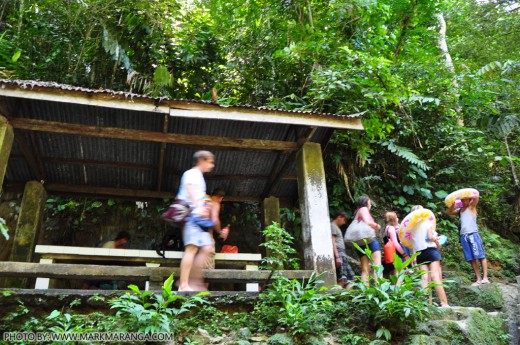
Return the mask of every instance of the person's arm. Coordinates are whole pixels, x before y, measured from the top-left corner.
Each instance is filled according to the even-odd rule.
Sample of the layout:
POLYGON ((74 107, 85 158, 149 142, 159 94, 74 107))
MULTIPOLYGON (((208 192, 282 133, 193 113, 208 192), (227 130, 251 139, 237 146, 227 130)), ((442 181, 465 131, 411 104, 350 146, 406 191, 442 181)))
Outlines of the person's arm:
POLYGON ((221 229, 221 224, 219 216, 220 210, 220 203, 213 201, 211 203, 211 219, 214 223, 215 224, 214 229, 217 233, 220 233, 221 229))
POLYGON ((342 260, 337 249, 336 240, 336 238, 337 236, 333 234, 332 236, 333 250, 335 259, 335 263, 337 267, 341 267, 342 263, 342 260))
POLYGON ((364 207, 360 208, 357 215, 355 216, 361 216, 362 220, 371 227, 375 230, 377 231, 381 229, 381 226, 373 221, 371 216, 367 207, 364 207))
POLYGON ((397 253, 402 256, 406 258, 408 258, 408 256, 404 250, 401 246, 397 239, 396 231, 394 226, 389 226, 387 232, 387 234, 389 238, 393 243, 397 253))
POLYGON ((455 203, 453 203, 448 209, 446 212, 447 212, 447 214, 451 215, 455 215, 459 213, 459 210, 455 208, 455 203))
POLYGON ((475 197, 470 199, 469 205, 472 209, 476 209, 476 207, 479 202, 480 196, 478 195, 475 197))
POLYGON ((432 227, 429 227, 427 233, 428 239, 430 242, 434 242, 439 250, 440 250, 441 246, 440 246, 438 238, 435 233, 434 228, 434 226, 430 226, 432 227))

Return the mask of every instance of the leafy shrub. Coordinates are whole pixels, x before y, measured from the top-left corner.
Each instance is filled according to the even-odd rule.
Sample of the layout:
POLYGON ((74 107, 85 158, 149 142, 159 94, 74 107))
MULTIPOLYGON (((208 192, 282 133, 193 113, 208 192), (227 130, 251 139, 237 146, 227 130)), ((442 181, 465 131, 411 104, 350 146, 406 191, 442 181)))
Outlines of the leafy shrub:
POLYGON ((141 292, 137 286, 133 285, 129 285, 130 290, 132 290, 133 294, 129 292, 122 296, 109 301, 112 309, 118 309, 116 316, 122 320, 121 331, 129 331, 150 333, 157 332, 171 332, 177 317, 206 302, 206 301, 200 297, 209 293, 203 292, 193 296, 187 297, 179 295, 171 289, 173 281, 173 273, 164 283, 162 287, 162 295, 147 291, 141 292))
MULTIPOLYGON (((347 291, 341 294, 352 298, 351 302, 356 305, 356 309, 363 312, 368 318, 370 323, 379 329, 375 332, 377 337, 384 337, 389 341, 393 334, 415 328, 417 321, 422 320, 430 315, 429 296, 434 283, 430 283, 426 289, 421 288, 421 276, 426 272, 419 270, 417 266, 406 269, 418 254, 416 253, 404 263, 399 256, 394 255, 394 264, 398 274, 387 279, 382 277, 383 267, 379 265, 373 265, 377 274, 377 278, 370 277, 369 284, 364 283, 359 277, 357 282, 353 284, 353 290, 347 291)), ((354 246, 366 253, 371 259, 370 250, 363 251, 355 242, 354 246)))
POLYGON ((253 314, 258 323, 259 329, 268 331, 277 329, 275 327, 284 327, 291 336, 301 337, 313 334, 317 335, 321 334, 325 331, 327 323, 332 317, 333 301, 334 297, 323 293, 327 288, 318 286, 323 283, 315 274, 308 280, 293 280, 280 276, 275 276, 273 282, 266 291, 259 296, 259 301, 255 306, 253 314))
POLYGON ((278 223, 274 222, 263 230, 263 234, 265 237, 265 242, 260 245, 265 247, 268 253, 268 255, 262 259, 262 267, 273 269, 299 269, 298 259, 293 256, 297 254, 295 249, 292 247, 293 241, 293 237, 283 228, 278 223))

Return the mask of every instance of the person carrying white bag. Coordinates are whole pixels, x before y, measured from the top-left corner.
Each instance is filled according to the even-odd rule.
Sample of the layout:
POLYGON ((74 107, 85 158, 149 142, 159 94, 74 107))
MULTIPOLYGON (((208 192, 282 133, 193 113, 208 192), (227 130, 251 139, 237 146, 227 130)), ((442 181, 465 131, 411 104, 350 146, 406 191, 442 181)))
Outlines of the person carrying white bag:
MULTIPOLYGON (((365 195, 361 195, 357 200, 356 204, 357 208, 354 214, 354 219, 347 229, 344 238, 345 242, 356 242, 363 250, 370 249, 373 263, 375 265, 381 265, 381 248, 376 236, 376 231, 380 230, 381 226, 375 222, 370 212, 372 205, 369 197, 365 195), (364 243, 366 239, 367 244, 364 243)), ((368 279, 370 268, 370 260, 367 255, 361 252, 358 252, 361 265, 361 278, 363 282, 368 283, 368 279)), ((374 278, 377 279, 376 273, 374 271, 374 278)))

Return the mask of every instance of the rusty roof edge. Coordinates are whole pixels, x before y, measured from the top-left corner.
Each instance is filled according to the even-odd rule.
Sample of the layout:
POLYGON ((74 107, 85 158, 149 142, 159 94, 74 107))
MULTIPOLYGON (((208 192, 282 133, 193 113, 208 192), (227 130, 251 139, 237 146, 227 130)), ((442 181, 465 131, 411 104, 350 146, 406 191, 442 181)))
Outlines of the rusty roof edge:
POLYGON ((213 109, 192 107, 194 108, 187 109, 172 108, 170 114, 173 117, 180 117, 196 119, 202 119, 225 120, 255 122, 279 124, 299 125, 313 127, 324 127, 340 129, 347 129, 364 130, 360 117, 348 117, 336 116, 312 113, 296 113, 294 112, 270 110, 262 111, 255 109, 239 109, 235 108, 221 109, 213 109))
POLYGON ((128 92, 103 89, 97 90, 53 82, 49 82, 26 80, 12 80, 0 79, 0 96, 15 97, 60 102, 64 102, 106 107, 115 107, 139 111, 145 111, 179 116, 192 117, 263 122, 300 124, 305 125, 323 127, 356 129, 360 130, 364 129, 359 117, 367 111, 347 115, 327 113, 320 113, 268 108, 264 106, 258 107, 246 105, 225 106, 202 100, 171 99, 164 97, 152 97, 128 92), (289 117, 291 121, 300 118, 300 123, 279 120, 285 116, 289 117), (205 114, 195 115, 193 110, 209 112, 205 114), (264 118, 259 120, 258 115, 264 118), (207 115, 211 112, 211 116, 207 115), (215 115, 218 111, 219 115, 215 115))

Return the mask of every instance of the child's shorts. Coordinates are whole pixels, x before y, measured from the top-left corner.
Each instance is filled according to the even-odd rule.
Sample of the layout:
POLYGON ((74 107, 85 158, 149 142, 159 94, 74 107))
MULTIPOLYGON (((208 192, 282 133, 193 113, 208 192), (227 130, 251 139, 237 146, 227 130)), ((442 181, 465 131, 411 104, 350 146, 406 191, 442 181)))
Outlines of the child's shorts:
POLYGON ((425 264, 437 261, 441 261, 442 260, 440 252, 436 247, 430 247, 420 251, 421 253, 417 256, 416 261, 418 265, 425 264))
POLYGON ((464 234, 460 236, 460 240, 462 247, 464 255, 465 260, 468 261, 485 258, 485 254, 482 240, 478 232, 472 232, 474 233, 464 234))

